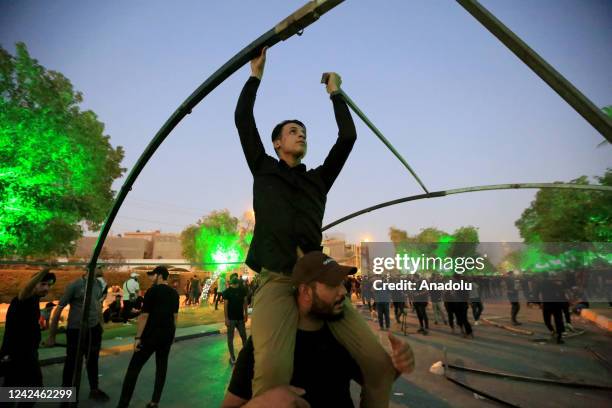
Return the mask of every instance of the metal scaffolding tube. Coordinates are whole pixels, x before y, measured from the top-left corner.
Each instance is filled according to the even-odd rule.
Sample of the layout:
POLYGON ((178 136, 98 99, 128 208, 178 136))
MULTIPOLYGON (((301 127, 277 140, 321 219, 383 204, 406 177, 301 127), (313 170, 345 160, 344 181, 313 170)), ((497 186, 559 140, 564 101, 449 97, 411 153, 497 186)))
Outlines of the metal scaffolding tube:
POLYGON ((406 168, 412 175, 425 192, 425 193, 429 193, 428 189, 425 186, 416 173, 407 162, 382 133, 368 118, 355 103, 343 90, 339 90, 348 105, 362 120, 374 133, 406 168))
POLYGON ((406 202, 432 198, 448 196, 448 195, 481 191, 494 190, 531 189, 540 189, 544 188, 551 189, 568 189, 594 191, 612 192, 612 186, 580 184, 564 183, 516 183, 512 184, 504 184, 477 186, 433 192, 426 194, 415 195, 401 198, 381 203, 352 213, 328 224, 323 227, 322 232, 346 221, 369 212, 383 208, 406 202))
POLYGON ((506 26, 476 0, 455 0, 507 47, 585 119, 607 140, 612 144, 612 121, 596 106, 570 82, 511 30, 506 26))

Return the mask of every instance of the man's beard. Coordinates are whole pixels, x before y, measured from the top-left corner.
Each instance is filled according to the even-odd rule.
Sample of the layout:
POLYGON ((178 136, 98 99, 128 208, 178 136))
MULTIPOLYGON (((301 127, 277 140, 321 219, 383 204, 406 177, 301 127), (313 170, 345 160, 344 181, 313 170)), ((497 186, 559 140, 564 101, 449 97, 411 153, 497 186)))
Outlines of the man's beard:
POLYGON ((338 313, 334 313, 335 306, 344 302, 344 298, 334 303, 330 304, 323 302, 317 295, 313 290, 313 303, 309 314, 314 317, 321 320, 325 321, 330 322, 341 320, 344 316, 344 312, 343 310, 338 313))

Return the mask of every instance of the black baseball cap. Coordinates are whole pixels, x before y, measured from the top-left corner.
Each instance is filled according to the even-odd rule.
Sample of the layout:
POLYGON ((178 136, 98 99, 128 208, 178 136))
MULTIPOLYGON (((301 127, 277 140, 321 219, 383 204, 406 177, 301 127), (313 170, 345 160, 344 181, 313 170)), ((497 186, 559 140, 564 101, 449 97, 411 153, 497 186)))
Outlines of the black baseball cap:
POLYGON ((332 258, 319 251, 316 251, 308 253, 298 260, 292 272, 292 280, 295 286, 304 283, 308 284, 315 281, 332 286, 337 286, 345 279, 347 275, 351 275, 357 272, 357 268, 353 267, 345 266, 339 264, 332 258))
POLYGON ((169 273, 168 269, 164 266, 160 265, 156 267, 151 271, 147 272, 147 275, 161 275, 163 280, 167 280, 169 273))

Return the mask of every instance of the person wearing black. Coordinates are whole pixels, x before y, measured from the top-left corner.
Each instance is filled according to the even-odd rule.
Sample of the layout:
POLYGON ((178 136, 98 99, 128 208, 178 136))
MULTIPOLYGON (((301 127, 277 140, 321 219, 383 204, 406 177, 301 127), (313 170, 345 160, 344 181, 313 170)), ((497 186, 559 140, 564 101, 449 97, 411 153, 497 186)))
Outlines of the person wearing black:
MULTIPOLYGON (((465 338, 473 338, 473 331, 470 323, 468 317, 470 291, 466 290, 456 290, 454 294, 455 300, 453 307, 455 315, 457 319, 457 323, 460 327, 465 338)), ((458 282, 462 279, 460 274, 455 273, 453 276, 454 281, 458 282)))
POLYGON ((117 293, 113 302, 109 304, 108 308, 103 312, 103 317, 104 323, 113 322, 123 322, 124 320, 122 313, 122 309, 121 305, 122 295, 117 293))
POLYGON ((557 344, 563 344, 562 333, 565 332, 563 318, 563 304, 565 301, 565 297, 561 282, 555 281, 550 277, 547 272, 542 272, 541 279, 538 289, 538 297, 542 310, 544 323, 550 332, 552 337, 556 339, 557 344), (551 317, 554 318, 555 327, 554 329, 551 323, 551 317))
POLYGON ((156 360, 155 384, 151 401, 146 407, 153 408, 158 406, 165 382, 167 371, 169 352, 174 341, 179 305, 179 296, 175 289, 168 285, 169 272, 165 266, 157 266, 154 270, 147 273, 153 285, 145 294, 142 312, 138 319, 138 325, 134 345, 134 352, 128 367, 124 380, 118 407, 128 407, 141 369, 154 352, 156 360))
MULTIPOLYGON (((404 312, 405 304, 405 295, 403 291, 397 290, 393 290, 392 295, 393 305, 395 318, 397 324, 401 324, 401 319, 404 312)), ((401 281, 398 279, 394 281, 398 283, 401 281)))
MULTIPOLYGON (((81 329, 81 318, 83 313, 85 293, 87 282, 87 273, 80 278, 74 281, 67 286, 52 317, 47 345, 51 346, 55 345, 55 339, 60 317, 64 308, 70 304, 66 334, 66 358, 64 364, 62 379, 62 387, 68 387, 73 385, 73 375, 77 364, 82 364, 82 360, 77 362, 77 349, 79 342, 79 333, 81 329)), ((89 314, 86 318, 87 329, 81 339, 83 354, 86 360, 87 373, 90 389, 89 398, 101 402, 106 402, 110 400, 109 396, 99 388, 99 369, 98 365, 103 331, 100 319, 102 315, 102 305, 104 288, 99 279, 95 278, 93 285, 90 301, 89 314)))
POLYGON ((390 328, 390 311, 391 295, 390 291, 386 289, 382 289, 378 290, 374 289, 375 309, 376 309, 379 325, 380 331, 388 331, 390 328))
MULTIPOLYGON (((361 373, 358 365, 343 345, 335 337, 328 326, 333 322, 341 322, 345 319, 344 306, 346 291, 343 280, 346 275, 356 273, 356 268, 339 265, 320 252, 313 252, 304 256, 296 265, 293 277, 295 284, 294 300, 297 304, 299 316, 294 354, 294 366, 290 384, 305 390, 303 397, 312 408, 323 407, 354 407, 350 393, 350 381, 362 382, 361 373)), ((251 380, 254 374, 254 355, 253 342, 251 337, 239 354, 222 407, 227 408, 241 407, 253 397, 251 380)), ((414 368, 414 356, 408 344, 396 338, 390 332, 389 337, 394 356, 392 362, 396 375, 411 372, 414 368)), ((273 407, 277 405, 269 401, 265 406, 273 407)))
MULTIPOLYGON (((428 290, 418 290, 413 293, 413 302, 419 322, 419 328, 417 332, 427 336, 429 327, 429 322, 426 309, 428 304, 428 290)), ((414 278, 416 281, 419 287, 421 282, 419 275, 415 273, 414 278)))
POLYGON ((472 288, 469 293, 469 298, 472 310, 474 321, 474 325, 478 325, 480 324, 479 320, 484 308, 482 302, 480 293, 481 293, 479 284, 476 278, 471 279, 472 284, 472 288))
MULTIPOLYGON (((455 333, 455 327, 454 323, 456 319, 458 324, 459 324, 459 319, 457 314, 457 310, 456 306, 457 300, 455 291, 451 290, 446 290, 442 292, 442 297, 444 304, 445 309, 447 313, 449 327, 450 327, 453 334, 455 333)), ((464 331, 463 326, 459 325, 462 333, 464 331)))
POLYGON ((200 288, 200 281, 197 277, 197 275, 194 275, 190 282, 191 282, 190 287, 192 303, 193 304, 199 305, 200 301, 200 297, 201 293, 200 288))
MULTIPOLYGON (((15 298, 13 298, 7 311, 3 341, 0 350, 0 358, 5 376, 3 387, 43 387, 43 380, 38 358, 38 350, 41 339, 41 331, 39 323, 40 315, 39 303, 41 298, 47 296, 50 288, 55 282, 55 276, 48 268, 36 273, 15 298)), ((22 406, 33 405, 33 403, 18 405, 22 406)))
MULTIPOLYGON (((253 114, 256 96, 265 67, 266 47, 251 62, 251 76, 243 87, 235 111, 235 122, 246 161, 253 176, 253 207, 256 219, 253 238, 246 259, 246 264, 260 275, 260 284, 254 300, 251 332, 255 348, 255 372, 253 380, 253 391, 256 396, 272 388, 289 383, 292 373, 298 314, 292 292, 290 276, 298 257, 309 252, 321 250, 322 232, 322 221, 328 194, 345 163, 357 138, 355 126, 347 105, 340 91, 341 79, 337 73, 328 73, 326 88, 332 102, 338 130, 338 138, 321 166, 308 170, 302 161, 307 151, 307 134, 305 125, 298 120, 285 120, 274 127, 271 140, 278 159, 266 154, 253 114)), ((364 374, 365 401, 372 406, 386 407, 393 380, 393 368, 388 356, 363 318, 347 299, 345 303, 346 315, 344 325, 331 324, 330 329, 336 338, 347 347, 364 374)))
POLYGON ((513 271, 509 271, 505 280, 507 293, 507 297, 511 305, 511 320, 513 325, 520 325, 521 323, 517 321, 517 316, 520 309, 519 297, 518 288, 516 287, 518 282, 515 279, 513 271))
POLYGON ((241 338, 243 347, 245 346, 247 339, 245 325, 248 320, 248 315, 247 290, 241 283, 237 274, 232 274, 230 278, 230 286, 223 292, 224 306, 225 324, 227 328, 227 341, 230 354, 230 364, 234 364, 236 360, 234 349, 234 331, 237 329, 241 338))

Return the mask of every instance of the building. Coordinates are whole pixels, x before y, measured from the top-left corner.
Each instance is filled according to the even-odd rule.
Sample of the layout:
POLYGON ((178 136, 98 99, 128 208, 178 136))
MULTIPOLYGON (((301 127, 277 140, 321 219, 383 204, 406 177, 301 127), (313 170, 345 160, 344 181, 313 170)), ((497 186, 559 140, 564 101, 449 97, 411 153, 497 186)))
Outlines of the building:
POLYGON ((173 259, 182 258, 182 244, 179 234, 160 234, 162 233, 152 236, 152 259, 173 259))
POLYGON ((322 243, 324 253, 333 258, 343 265, 358 267, 358 263, 356 258, 357 252, 355 244, 347 244, 345 240, 338 237, 324 239, 322 243))
MULTIPOLYGON (((127 232, 121 235, 107 237, 100 257, 103 259, 123 260, 128 259, 182 259, 182 246, 179 234, 161 233, 158 229, 157 231, 143 232, 139 231, 133 232, 127 232)), ((97 241, 97 237, 82 237, 77 243, 74 257, 79 258, 89 258, 97 241)))
MULTIPOLYGON (((105 259, 146 259, 151 257, 152 251, 152 243, 143 238, 127 238, 119 236, 110 236, 106 238, 100 258, 105 259)), ((97 241, 97 237, 83 237, 78 240, 73 257, 85 259, 90 258, 97 241)))

